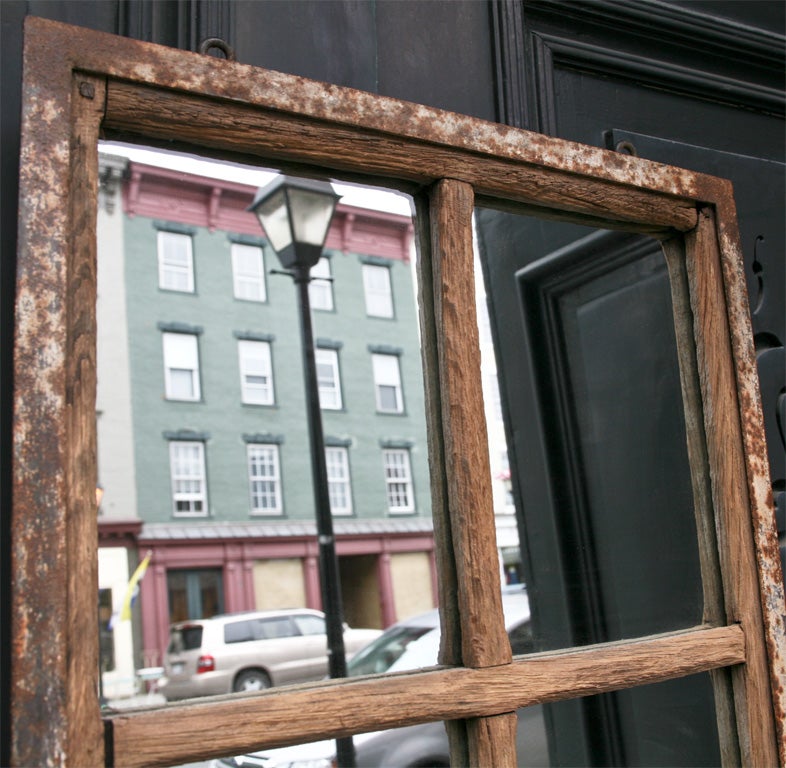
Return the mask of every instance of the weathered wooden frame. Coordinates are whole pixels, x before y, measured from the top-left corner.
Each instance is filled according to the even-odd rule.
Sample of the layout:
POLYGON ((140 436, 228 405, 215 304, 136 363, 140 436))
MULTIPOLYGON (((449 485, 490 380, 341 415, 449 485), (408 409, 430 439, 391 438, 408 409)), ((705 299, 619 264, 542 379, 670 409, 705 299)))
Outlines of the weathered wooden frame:
POLYGON ((13 575, 12 759, 15 765, 161 765, 438 719, 459 720, 451 729, 457 759, 478 767, 515 765, 513 734, 517 707, 639 685, 703 671, 731 667, 731 693, 716 689, 725 761, 756 765, 786 764, 784 741, 784 604, 752 340, 732 190, 726 181, 421 106, 229 62, 31 18, 26 23, 15 373, 13 575), (97 142, 100 135, 122 136, 234 158, 258 158, 304 173, 327 172, 407 190, 416 200, 432 487, 444 640, 438 669, 408 674, 318 684, 101 718, 97 694, 95 455, 95 218, 97 186, 97 142), (472 272, 471 216, 476 204, 489 204, 552 218, 640 232, 662 240, 670 268, 707 604, 704 624, 688 631, 512 659, 502 619, 480 377, 472 272))

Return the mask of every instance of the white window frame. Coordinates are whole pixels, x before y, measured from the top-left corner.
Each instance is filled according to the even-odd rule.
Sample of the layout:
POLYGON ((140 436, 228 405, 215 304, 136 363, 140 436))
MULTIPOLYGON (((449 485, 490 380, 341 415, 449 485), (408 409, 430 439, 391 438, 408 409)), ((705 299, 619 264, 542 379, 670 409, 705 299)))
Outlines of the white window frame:
POLYGON ((383 463, 386 485, 386 495, 388 512, 392 515, 405 514, 412 514, 415 510, 415 502, 411 468, 410 453, 409 449, 391 448, 384 448, 383 453, 383 463), (404 495, 404 503, 398 503, 404 495))
POLYGON ((378 412, 399 414, 404 412, 403 390, 402 388, 399 356, 394 354, 372 353, 372 363, 375 393, 376 408, 378 412), (391 408, 385 407, 382 391, 386 388, 393 388, 395 396, 395 407, 391 408))
POLYGON ((201 401, 200 368, 198 335, 193 333, 163 332, 162 337, 164 370, 165 378, 165 393, 167 400, 180 401, 201 401), (189 374, 191 396, 183 396, 178 391, 178 381, 180 377, 175 374, 186 372, 189 374))
POLYGON ((340 372, 337 350, 329 348, 315 348, 315 360, 317 372, 317 379, 319 394, 320 408, 327 410, 341 410, 343 406, 340 372), (329 379, 322 374, 326 367, 330 368, 331 374, 329 379))
POLYGON ((200 441, 189 441, 171 440, 169 443, 173 517, 208 517, 208 504, 204 444, 200 441), (198 490, 182 490, 182 484, 197 484, 198 490), (180 502, 187 502, 190 508, 185 511, 177 509, 180 502), (195 449, 195 454, 190 458, 183 455, 186 449, 191 450, 195 449), (195 507, 201 503, 201 510, 195 507))
POLYGON ((279 446, 274 443, 252 443, 247 446, 247 466, 249 485, 250 513, 255 516, 279 516, 283 513, 282 490, 280 472, 280 465, 279 446), (269 474, 260 474, 255 471, 261 466, 256 462, 259 457, 263 457, 265 465, 270 468, 269 474), (256 500, 266 495, 272 499, 272 504, 268 506, 258 506, 256 500), (255 483, 269 483, 273 487, 263 490, 255 490, 255 483))
POLYGON ((194 293, 193 239, 191 235, 159 229, 157 237, 157 245, 159 280, 159 288, 163 290, 190 293, 194 293), (174 258, 172 246, 185 246, 185 258, 174 258))
POLYGON ((349 460, 349 454, 346 447, 338 446, 328 446, 325 451, 329 498, 331 514, 335 516, 346 516, 351 515, 353 511, 351 482, 349 460))
POLYGON ((362 264, 362 271, 366 314, 371 317, 394 318, 394 308, 392 288, 390 267, 381 265, 369 264, 362 264))
POLYGON ((323 311, 332 311, 334 308, 334 299, 333 294, 331 260, 325 256, 321 256, 318 262, 310 270, 311 281, 308 285, 310 305, 312 309, 323 311))
POLYGON ((272 405, 275 401, 275 397, 270 343, 265 341, 241 339, 238 343, 238 357, 240 374, 241 394, 241 402, 245 404, 260 405, 272 405), (262 381, 252 381, 256 379, 262 381))
POLYGON ((233 292, 234 298, 244 301, 263 302, 267 300, 264 266, 264 252, 261 246, 250 244, 232 242, 231 247, 231 257, 233 280, 233 292))

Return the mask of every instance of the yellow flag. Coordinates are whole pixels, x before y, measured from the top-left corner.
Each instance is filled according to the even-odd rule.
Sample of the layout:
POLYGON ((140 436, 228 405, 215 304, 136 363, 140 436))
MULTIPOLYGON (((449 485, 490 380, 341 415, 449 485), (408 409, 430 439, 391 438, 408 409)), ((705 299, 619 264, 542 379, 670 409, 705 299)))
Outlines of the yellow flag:
POLYGON ((131 608, 138 591, 138 584, 144 575, 150 561, 153 552, 149 550, 145 557, 140 563, 134 572, 128 584, 122 608, 119 617, 120 621, 128 619, 131 620, 131 608))

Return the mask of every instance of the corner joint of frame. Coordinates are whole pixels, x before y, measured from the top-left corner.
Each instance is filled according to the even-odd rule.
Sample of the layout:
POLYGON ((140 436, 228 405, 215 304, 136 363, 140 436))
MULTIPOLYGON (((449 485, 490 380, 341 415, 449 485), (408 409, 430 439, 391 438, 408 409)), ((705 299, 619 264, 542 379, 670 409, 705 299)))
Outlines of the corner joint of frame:
POLYGON ((74 108, 81 115, 90 115, 92 119, 102 121, 106 113, 107 87, 107 78, 86 73, 75 70, 73 74, 73 83, 75 95, 74 100, 74 108))

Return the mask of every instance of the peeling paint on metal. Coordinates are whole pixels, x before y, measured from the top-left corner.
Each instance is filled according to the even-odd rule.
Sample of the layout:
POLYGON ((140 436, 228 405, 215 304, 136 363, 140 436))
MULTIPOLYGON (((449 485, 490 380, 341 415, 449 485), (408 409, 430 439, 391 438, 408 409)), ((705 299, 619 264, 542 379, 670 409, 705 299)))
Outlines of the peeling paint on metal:
POLYGON ((631 190, 649 190, 683 201, 688 219, 697 201, 715 204, 719 212, 720 235, 747 464, 762 604, 765 618, 774 704, 783 743, 786 714, 786 612, 773 524, 771 495, 745 289, 730 185, 708 176, 426 107, 222 60, 35 19, 26 20, 27 49, 45 53, 37 59, 26 57, 25 106, 20 186, 21 255, 17 297, 16 398, 14 450, 14 694, 12 704, 14 722, 29 725, 13 731, 15 754, 47 754, 47 765, 65 764, 63 685, 51 676, 54 669, 66 677, 64 605, 57 605, 45 588, 55 579, 63 578, 68 565, 63 557, 65 473, 62 445, 67 397, 65 377, 66 332, 65 279, 69 151, 70 78, 74 70, 242 104, 264 105, 268 110, 409 139, 492 159, 556 170, 566 178, 596 179, 631 190))
POLYGON ((767 447, 764 434, 762 408, 752 335, 748 296, 732 189, 728 182, 722 182, 723 193, 719 195, 718 222, 719 238, 727 297, 732 347, 735 359, 742 432, 745 448, 752 521, 771 686, 776 727, 779 737, 780 765, 786 765, 786 598, 780 557, 767 447))

